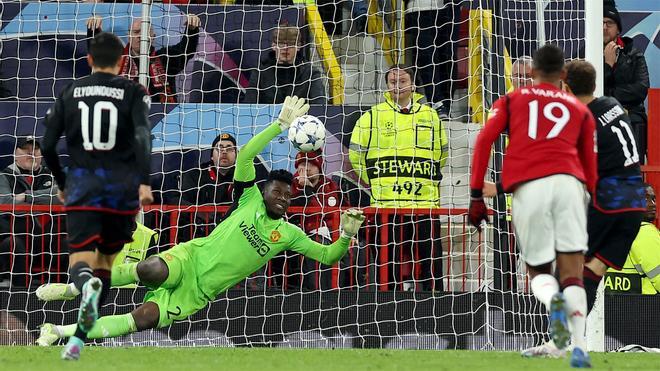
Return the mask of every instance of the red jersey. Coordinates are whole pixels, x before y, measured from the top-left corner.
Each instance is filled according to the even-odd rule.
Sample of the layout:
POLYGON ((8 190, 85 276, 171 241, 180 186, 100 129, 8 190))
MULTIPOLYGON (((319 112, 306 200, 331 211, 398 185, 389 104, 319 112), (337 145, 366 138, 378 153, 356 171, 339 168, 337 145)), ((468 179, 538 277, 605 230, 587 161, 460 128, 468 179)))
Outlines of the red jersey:
POLYGON ((502 184, 505 191, 512 192, 520 183, 556 174, 569 174, 586 183, 589 191, 593 192, 597 179, 597 159, 594 139, 595 135, 595 122, 591 113, 587 107, 573 96, 560 90, 552 84, 543 83, 529 87, 521 88, 497 100, 493 106, 488 122, 478 135, 474 151, 471 178, 471 189, 482 189, 492 144, 502 132, 508 129, 509 141, 504 159, 502 175, 502 184))

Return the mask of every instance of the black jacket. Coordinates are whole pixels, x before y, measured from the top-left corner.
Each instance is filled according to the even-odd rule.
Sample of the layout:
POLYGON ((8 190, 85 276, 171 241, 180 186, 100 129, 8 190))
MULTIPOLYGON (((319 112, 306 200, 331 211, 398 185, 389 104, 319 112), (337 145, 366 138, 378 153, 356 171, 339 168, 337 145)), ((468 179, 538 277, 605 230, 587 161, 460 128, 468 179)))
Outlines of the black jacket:
POLYGON ((605 80, 604 89, 604 95, 616 98, 623 106, 627 110, 633 124, 647 123, 647 116, 644 105, 650 84, 648 68, 643 53, 633 46, 633 40, 628 37, 621 38, 625 44, 624 48, 620 50, 616 64, 612 68, 604 62, 604 76, 605 80))
POLYGON ((180 187, 181 191, 183 204, 198 205, 230 205, 233 201, 232 191, 233 189, 233 184, 234 168, 231 168, 225 176, 215 170, 212 162, 208 162, 200 165, 200 168, 193 169, 186 171, 182 174, 180 187))
POLYGON ((313 67, 311 62, 304 60, 299 52, 295 65, 277 65, 275 53, 271 50, 261 62, 258 69, 251 72, 249 87, 242 103, 276 104, 283 103, 286 97, 293 95, 307 99, 309 104, 326 104, 326 93, 320 71, 313 67))
MULTIPOLYGON (((56 196, 58 188, 55 183, 55 180, 49 170, 44 166, 35 174, 28 174, 17 167, 15 163, 0 171, 0 204, 13 204, 24 205, 43 204, 47 205, 60 203, 56 196), (26 197, 24 203, 19 203, 15 201, 15 195, 25 193, 26 197)), ((25 234, 30 233, 36 236, 43 233, 41 232, 41 226, 37 218, 29 218, 32 220, 28 224, 23 220, 18 220, 22 216, 30 217, 31 213, 27 212, 16 212, 14 213, 0 213, 0 240, 4 240, 9 232, 20 234, 25 234)))
POLYGON ((50 171, 46 166, 42 166, 36 174, 28 174, 17 167, 15 163, 0 171, 0 203, 5 204, 12 204, 15 195, 26 193, 26 198, 24 204, 43 204, 47 205, 60 203, 56 196, 58 188, 50 171))

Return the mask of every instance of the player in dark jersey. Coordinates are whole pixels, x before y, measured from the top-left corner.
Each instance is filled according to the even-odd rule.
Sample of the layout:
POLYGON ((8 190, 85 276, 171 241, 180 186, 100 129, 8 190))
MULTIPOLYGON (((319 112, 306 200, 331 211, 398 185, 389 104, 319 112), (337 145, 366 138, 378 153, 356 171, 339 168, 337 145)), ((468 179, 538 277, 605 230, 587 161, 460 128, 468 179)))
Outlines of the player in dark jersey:
POLYGON ((92 74, 73 83, 63 91, 45 117, 46 131, 43 142, 43 156, 52 171, 60 190, 58 195, 66 207, 68 239, 70 250, 70 277, 76 289, 83 293, 76 331, 63 350, 62 359, 77 360, 87 335, 98 317, 98 307, 107 295, 110 285, 110 273, 114 258, 126 242, 132 241, 132 229, 139 206, 153 202, 149 180, 151 142, 148 116, 150 98, 140 85, 117 75, 120 67, 123 45, 117 36, 109 33, 99 33, 89 44, 88 62, 92 68, 92 74), (68 155, 68 172, 64 172, 58 157, 56 146, 63 133, 66 138, 66 148, 68 155))
POLYGON ((620 270, 626 260, 633 242, 638 234, 646 209, 645 187, 642 179, 636 142, 633 132, 633 127, 626 112, 619 102, 613 97, 594 97, 596 71, 589 62, 577 60, 567 64, 567 77, 566 82, 572 93, 590 109, 596 121, 597 132, 598 166, 599 181, 588 211, 588 230, 589 238, 587 258, 584 269, 584 283, 587 294, 588 308, 590 312, 595 301, 598 284, 609 267, 620 270))

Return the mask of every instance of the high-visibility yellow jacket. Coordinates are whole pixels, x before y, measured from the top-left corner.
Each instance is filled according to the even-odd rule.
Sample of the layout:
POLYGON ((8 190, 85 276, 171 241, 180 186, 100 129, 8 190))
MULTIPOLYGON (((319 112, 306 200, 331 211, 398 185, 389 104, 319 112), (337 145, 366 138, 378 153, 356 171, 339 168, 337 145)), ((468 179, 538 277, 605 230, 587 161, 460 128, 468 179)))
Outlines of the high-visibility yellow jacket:
POLYGON ((359 118, 352 133, 349 151, 349 157, 353 167, 362 180, 370 185, 372 197, 371 204, 378 207, 427 208, 439 207, 441 171, 448 155, 448 142, 446 133, 436 111, 427 105, 419 103, 422 95, 416 93, 413 97, 413 102, 409 113, 401 113, 388 92, 385 96, 385 102, 374 106, 359 118))
POLYGON ((609 269, 605 276, 605 290, 608 292, 617 292, 643 294, 656 294, 660 292, 660 233, 653 223, 643 222, 625 263, 621 271, 609 269))

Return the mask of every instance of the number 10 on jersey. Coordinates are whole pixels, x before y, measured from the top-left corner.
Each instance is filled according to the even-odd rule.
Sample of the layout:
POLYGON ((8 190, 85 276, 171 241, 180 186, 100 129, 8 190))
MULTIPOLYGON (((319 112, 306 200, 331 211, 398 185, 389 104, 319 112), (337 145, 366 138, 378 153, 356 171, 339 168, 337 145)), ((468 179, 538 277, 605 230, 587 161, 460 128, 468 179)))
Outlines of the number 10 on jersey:
POLYGON ((94 104, 92 115, 92 137, 90 142, 90 107, 85 103, 79 100, 78 105, 80 112, 81 131, 83 142, 83 148, 87 151, 95 151, 93 150, 105 151, 112 150, 116 143, 116 136, 118 120, 118 114, 116 106, 111 101, 99 101, 94 104), (103 128, 102 115, 105 110, 108 116, 107 128, 103 128), (102 141, 102 134, 104 129, 107 130, 107 141, 102 141))

